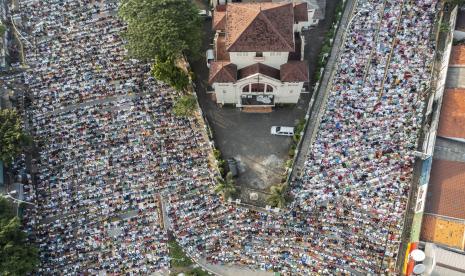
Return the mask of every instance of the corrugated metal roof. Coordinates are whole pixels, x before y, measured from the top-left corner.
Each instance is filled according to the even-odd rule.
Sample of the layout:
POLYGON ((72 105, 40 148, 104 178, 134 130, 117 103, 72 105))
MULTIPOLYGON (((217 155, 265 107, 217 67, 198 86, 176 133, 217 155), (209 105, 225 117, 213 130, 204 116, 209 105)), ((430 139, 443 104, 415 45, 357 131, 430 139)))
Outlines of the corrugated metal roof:
POLYGON ((455 252, 443 249, 438 247, 436 250, 436 263, 445 265, 462 270, 465 270, 465 256, 464 254, 460 254, 455 252))

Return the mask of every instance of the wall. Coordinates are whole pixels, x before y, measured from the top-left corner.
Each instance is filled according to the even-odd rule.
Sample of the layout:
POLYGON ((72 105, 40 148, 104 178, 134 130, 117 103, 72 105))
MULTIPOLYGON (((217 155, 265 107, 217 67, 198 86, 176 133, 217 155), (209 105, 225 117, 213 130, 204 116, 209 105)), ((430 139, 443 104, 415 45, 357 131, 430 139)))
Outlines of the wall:
POLYGON ((215 92, 216 96, 216 100, 218 104, 226 104, 237 103, 237 97, 238 97, 235 93, 235 88, 233 83, 214 83, 212 86, 215 92))
POLYGON ((282 83, 281 81, 273 79, 261 74, 257 74, 240 80, 235 83, 214 83, 213 86, 218 104, 240 104, 241 102, 241 95, 263 94, 261 93, 242 93, 242 89, 245 85, 258 82, 260 78, 260 83, 265 83, 274 87, 273 92, 264 94, 275 96, 275 103, 297 103, 298 100, 303 87, 303 82, 295 83, 282 83))
MULTIPOLYGON (((430 126, 424 124, 425 137, 421 146, 424 153, 430 156, 421 162, 421 169, 417 194, 413 198, 415 203, 414 208, 414 214, 422 214, 424 211, 425 204, 431 170, 432 160, 432 156, 436 139, 436 136, 442 103, 442 99, 444 91, 446 78, 452 43, 452 39, 449 39, 439 59, 434 62, 438 63, 433 66, 432 80, 436 79, 436 82, 432 81, 432 84, 429 102, 425 116, 427 118, 431 115, 432 117, 430 126), (434 101, 436 104, 432 105, 434 101)), ((457 13, 457 7, 451 13, 449 24, 450 26, 455 27, 455 21, 457 13)), ((412 231, 409 238, 411 242, 415 242, 419 241, 419 233, 412 234, 412 231)), ((440 50, 439 48, 435 55, 440 55, 440 50)), ((452 37, 452 32, 451 30, 449 36, 452 37)), ((420 223, 419 227, 421 227, 421 220, 420 223)), ((416 228, 415 225, 412 229, 416 228)))
POLYGON ((288 57, 289 52, 263 52, 263 57, 255 57, 256 53, 254 52, 230 52, 230 59, 231 63, 233 63, 237 65, 238 70, 245 67, 259 62, 264 64, 275 68, 279 70, 281 64, 287 63, 288 57))
POLYGON ((465 39, 465 31, 460 31, 456 30, 455 32, 454 30, 454 39, 459 40, 465 39))

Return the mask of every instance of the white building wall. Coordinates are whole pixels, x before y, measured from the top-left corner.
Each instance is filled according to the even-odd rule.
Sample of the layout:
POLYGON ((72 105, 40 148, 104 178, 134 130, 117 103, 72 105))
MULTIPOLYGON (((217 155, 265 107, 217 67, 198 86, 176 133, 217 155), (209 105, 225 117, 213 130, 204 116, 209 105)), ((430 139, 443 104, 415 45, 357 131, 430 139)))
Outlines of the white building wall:
POLYGON ((294 25, 293 31, 295 32, 299 32, 299 34, 302 30, 303 29, 310 27, 311 25, 309 21, 305 21, 303 22, 299 22, 296 24, 294 24, 294 25))
POLYGON ((303 86, 304 82, 293 83, 285 82, 281 87, 279 92, 275 97, 275 103, 293 103, 293 104, 298 102, 303 86))
POLYGON ((279 70, 281 65, 287 63, 289 52, 263 52, 263 57, 256 57, 256 52, 230 52, 230 59, 231 63, 233 63, 237 65, 238 70, 247 66, 257 63, 262 63, 269 66, 273 67, 279 70))
POLYGON ((235 92, 235 84, 233 83, 214 83, 212 86, 215 92, 216 96, 216 100, 218 104, 232 104, 237 103, 236 100, 237 96, 235 92))
POLYGON ((215 91, 217 103, 220 104, 235 104, 240 106, 241 102, 241 95, 258 95, 262 94, 269 95, 274 95, 275 104, 280 103, 297 103, 299 99, 303 86, 303 82, 295 83, 282 83, 281 81, 273 79, 261 74, 257 74, 240 80, 235 83, 214 83, 213 87, 215 91), (264 92, 266 93, 258 92, 242 92, 242 88, 246 85, 258 82, 270 85, 274 88, 272 93, 264 92))

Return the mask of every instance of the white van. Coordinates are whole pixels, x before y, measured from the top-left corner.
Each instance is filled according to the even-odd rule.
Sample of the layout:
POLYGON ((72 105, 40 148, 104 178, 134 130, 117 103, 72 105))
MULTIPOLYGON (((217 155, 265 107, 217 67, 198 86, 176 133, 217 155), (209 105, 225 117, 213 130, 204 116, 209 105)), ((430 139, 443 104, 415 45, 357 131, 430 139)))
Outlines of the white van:
POLYGON ((206 63, 208 68, 210 68, 211 63, 214 61, 214 53, 212 49, 208 49, 206 52, 206 63))
POLYGON ((294 134, 294 127, 278 126, 272 126, 271 129, 271 134, 274 135, 289 136, 293 136, 294 134))

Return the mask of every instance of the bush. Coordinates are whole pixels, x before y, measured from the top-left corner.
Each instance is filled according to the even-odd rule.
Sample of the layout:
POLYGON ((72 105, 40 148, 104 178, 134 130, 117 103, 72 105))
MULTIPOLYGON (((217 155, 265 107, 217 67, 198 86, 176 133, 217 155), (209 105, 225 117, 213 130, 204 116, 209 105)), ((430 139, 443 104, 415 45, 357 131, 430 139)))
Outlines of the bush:
POLYGON ((169 256, 171 259, 170 264, 174 267, 187 267, 193 264, 193 263, 189 257, 184 253, 182 249, 176 241, 171 241, 168 243, 169 247, 169 256))
POLYGON ((293 137, 293 141, 296 143, 298 143, 301 137, 300 133, 295 133, 293 137))
POLYGON ((288 152, 289 157, 292 158, 294 157, 295 153, 295 149, 294 149, 291 147, 295 145, 292 145, 288 152))
POLYGON ((306 121, 303 117, 302 119, 300 119, 298 123, 295 127, 295 133, 299 133, 303 131, 305 126, 306 121))
POLYGON ((157 59, 155 63, 152 65, 151 72, 154 77, 155 78, 168 84, 174 88, 178 91, 185 91, 189 84, 189 77, 187 73, 177 66, 176 66, 174 58, 168 58, 166 59, 157 59))
POLYGON ((220 160, 221 154, 221 153, 218 149, 214 149, 213 152, 213 154, 216 160, 220 160))
POLYGON ((184 95, 178 99, 175 104, 173 109, 173 113, 177 116, 182 117, 192 117, 197 109, 197 105, 195 97, 192 95, 184 95))
POLYGON ((7 30, 6 26, 0 23, 0 36, 4 37, 3 36, 7 30))
POLYGON ((293 159, 290 159, 286 161, 286 166, 287 168, 291 168, 293 164, 293 159))
POLYGON ((191 270, 186 272, 185 275, 188 276, 208 276, 209 274, 201 269, 199 268, 195 268, 191 270))

